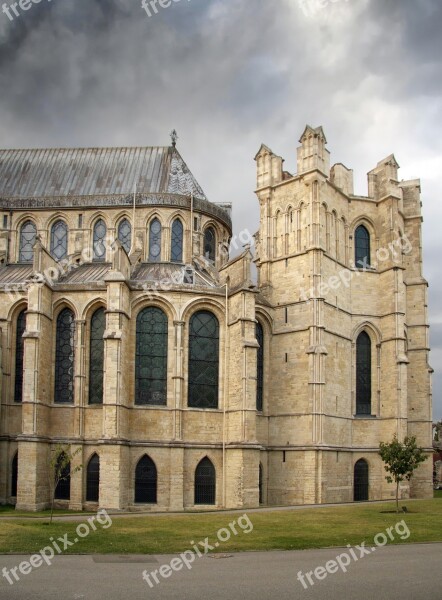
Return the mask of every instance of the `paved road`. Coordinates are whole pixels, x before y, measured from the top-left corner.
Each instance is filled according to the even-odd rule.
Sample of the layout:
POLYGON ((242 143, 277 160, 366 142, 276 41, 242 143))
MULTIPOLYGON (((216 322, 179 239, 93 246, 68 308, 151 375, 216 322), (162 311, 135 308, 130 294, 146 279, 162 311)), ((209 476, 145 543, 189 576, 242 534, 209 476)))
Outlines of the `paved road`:
MULTIPOLYGON (((196 559, 189 570, 185 566, 177 572, 165 567, 162 572, 171 574, 165 579, 155 573, 161 584, 156 585, 151 574, 152 588, 142 577, 143 570, 149 573, 171 563, 173 556, 60 556, 55 558, 52 566, 43 565, 26 575, 16 571, 21 578, 11 586, 4 577, 0 577, 0 600, 173 600, 195 600, 200 597, 215 600, 292 600, 297 599, 354 600, 434 600, 441 597, 440 568, 442 557, 442 544, 424 544, 377 548, 375 552, 348 565, 347 572, 330 573, 320 568, 343 552, 349 552, 346 548, 308 551, 244 553, 229 555, 220 558, 204 557, 196 559), (298 571, 303 572, 306 589, 297 578, 298 571), (315 568, 321 579, 317 580, 314 575, 315 568), (308 571, 314 586, 308 583, 308 571)), ((0 568, 12 568, 30 557, 20 556, 0 556, 0 568)), ((333 563, 329 563, 330 572, 335 570, 333 563)), ((344 564, 347 559, 340 558, 344 564)))

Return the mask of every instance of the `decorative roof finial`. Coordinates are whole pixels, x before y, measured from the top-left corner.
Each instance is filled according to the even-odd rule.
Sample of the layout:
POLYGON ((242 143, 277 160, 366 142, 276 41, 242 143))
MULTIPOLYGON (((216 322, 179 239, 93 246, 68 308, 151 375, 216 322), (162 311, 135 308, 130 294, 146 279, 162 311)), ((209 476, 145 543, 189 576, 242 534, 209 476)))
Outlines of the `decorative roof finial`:
POLYGON ((176 143, 178 138, 178 135, 175 129, 171 132, 170 136, 172 141, 172 146, 175 147, 176 147, 176 143))

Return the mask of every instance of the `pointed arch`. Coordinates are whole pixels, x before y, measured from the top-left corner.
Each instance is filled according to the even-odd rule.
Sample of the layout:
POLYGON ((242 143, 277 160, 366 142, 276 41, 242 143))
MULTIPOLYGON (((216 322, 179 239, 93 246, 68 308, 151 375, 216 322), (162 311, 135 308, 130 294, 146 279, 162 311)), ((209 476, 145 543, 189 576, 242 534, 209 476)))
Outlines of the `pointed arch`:
POLYGON ((93 314, 90 321, 89 364, 89 404, 103 404, 104 367, 104 335, 106 323, 105 309, 100 306, 93 314))
POLYGON ((75 321, 73 312, 68 308, 64 308, 59 314, 57 318, 56 329, 55 371, 55 379, 54 402, 60 404, 69 404, 74 402, 74 349, 75 327, 75 321))
POLYGON ((135 503, 153 504, 157 504, 157 469, 155 464, 149 456, 145 455, 138 461, 135 472, 135 503))
POLYGON ((214 505, 216 500, 216 470, 211 460, 207 456, 199 462, 196 468, 195 475, 195 505, 214 505))
POLYGON ((214 314, 206 310, 202 310, 193 314, 190 320, 189 333, 188 391, 188 406, 194 408, 218 408, 219 364, 219 322, 214 314))
POLYGON ((15 352, 15 370, 14 393, 14 403, 21 403, 23 399, 23 380, 24 358, 24 342, 23 335, 26 329, 26 315, 27 309, 23 309, 18 315, 16 323, 15 352))
POLYGON ((53 258, 58 261, 62 260, 67 257, 68 251, 68 228, 66 223, 63 220, 59 219, 55 221, 51 227, 50 240, 50 252, 53 258))
POLYGON ((20 229, 19 244, 19 262, 26 263, 33 263, 34 250, 33 249, 36 242, 37 234, 37 230, 35 225, 33 221, 27 219, 22 225, 20 229))
POLYGON ((216 234, 214 228, 210 226, 205 229, 204 234, 204 257, 211 262, 215 264, 216 258, 216 234))
POLYGON ((183 240, 184 228, 181 219, 177 218, 173 221, 171 235, 171 261, 181 263, 183 260, 183 240))
POLYGON ((93 502, 99 502, 99 492, 100 470, 100 460, 98 454, 94 453, 90 459, 87 466, 86 485, 86 501, 93 502))
POLYGON ((365 225, 360 224, 355 231, 355 266, 358 268, 365 268, 370 265, 371 259, 371 249, 370 234, 368 230, 365 225))
POLYGON ((93 261, 105 261, 106 255, 106 245, 107 227, 105 222, 101 217, 94 223, 93 234, 93 261))
POLYGON ((356 462, 354 469, 354 502, 369 501, 369 465, 365 459, 361 459, 356 462))
POLYGON ((17 497, 18 481, 18 450, 14 455, 11 465, 11 496, 13 497, 17 497))
POLYGON ((130 253, 132 242, 132 227, 130 222, 127 218, 123 218, 118 225, 118 239, 128 255, 130 253))
POLYGON ((161 248, 162 228, 160 220, 156 217, 150 222, 149 231, 149 262, 161 262, 161 248))
POLYGON ((356 342, 356 415, 371 415, 372 393, 372 345, 371 338, 365 330, 358 335, 356 342))
POLYGON ((257 350, 257 375, 256 398, 256 411, 263 411, 263 402, 264 380, 264 331, 262 325, 258 320, 255 327, 255 333, 257 342, 259 346, 257 350))

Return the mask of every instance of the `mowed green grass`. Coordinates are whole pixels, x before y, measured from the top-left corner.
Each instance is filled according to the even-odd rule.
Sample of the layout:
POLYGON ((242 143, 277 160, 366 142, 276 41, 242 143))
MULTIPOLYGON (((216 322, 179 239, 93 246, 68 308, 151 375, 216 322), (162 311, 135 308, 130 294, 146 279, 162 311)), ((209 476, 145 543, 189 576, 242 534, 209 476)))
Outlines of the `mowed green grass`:
MULTIPOLYGON (((396 515, 393 503, 371 504, 251 513, 248 516, 254 528, 247 534, 237 525, 238 535, 232 535, 229 541, 219 544, 216 552, 243 551, 250 550, 257 551, 283 549, 288 550, 353 545, 366 541, 368 545, 372 544, 374 536, 401 521, 405 521, 411 533, 407 540, 403 540, 393 531, 394 539, 391 543, 442 542, 442 498, 436 498, 432 500, 406 501, 409 513, 396 515)), ((166 554, 183 552, 207 537, 212 544, 217 541, 217 532, 240 518, 242 514, 212 513, 211 514, 155 515, 136 517, 112 517, 112 525, 106 529, 97 524, 97 530, 67 549, 66 553, 166 554)), ((0 519, 0 553, 19 553, 32 554, 50 544, 50 538, 63 537, 66 533, 72 542, 77 536, 75 531, 79 522, 54 522, 50 526, 46 520, 21 519, 16 520, 0 519)), ((244 529, 248 530, 247 521, 243 519, 244 529)), ((88 516, 80 521, 86 523, 88 516)))

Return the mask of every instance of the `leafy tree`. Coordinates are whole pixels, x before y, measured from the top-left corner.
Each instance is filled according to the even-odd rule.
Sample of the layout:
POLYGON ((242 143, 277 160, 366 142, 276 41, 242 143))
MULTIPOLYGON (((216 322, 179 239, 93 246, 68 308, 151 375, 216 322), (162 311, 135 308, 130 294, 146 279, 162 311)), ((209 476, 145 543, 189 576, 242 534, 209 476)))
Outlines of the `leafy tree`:
POLYGON ((73 469, 72 466, 73 459, 81 452, 81 448, 77 448, 74 452, 71 452, 70 446, 66 445, 58 444, 52 448, 49 466, 49 476, 51 496, 51 507, 50 522, 52 524, 55 499, 55 492, 59 483, 71 477, 75 473, 82 469, 83 465, 76 465, 73 469), (68 467, 70 468, 68 472, 68 467))
POLYGON ((388 443, 381 442, 379 453, 384 463, 384 467, 387 473, 386 479, 389 483, 396 482, 396 507, 398 513, 399 511, 399 483, 405 480, 409 481, 417 467, 427 459, 422 448, 417 447, 415 437, 406 437, 403 443, 399 442, 395 434, 392 441, 388 443))

